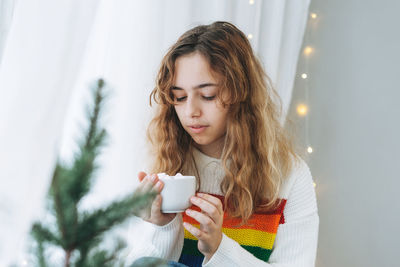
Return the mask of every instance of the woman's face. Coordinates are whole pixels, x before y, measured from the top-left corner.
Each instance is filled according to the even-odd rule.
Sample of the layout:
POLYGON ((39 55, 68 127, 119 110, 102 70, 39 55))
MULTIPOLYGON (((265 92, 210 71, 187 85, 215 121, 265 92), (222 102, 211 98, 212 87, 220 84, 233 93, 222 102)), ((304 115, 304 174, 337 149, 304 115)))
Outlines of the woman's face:
POLYGON ((216 96, 219 89, 218 85, 219 81, 212 74, 207 60, 200 54, 195 52, 191 54, 178 57, 175 63, 176 74, 172 89, 175 103, 175 110, 182 125, 186 131, 193 139, 197 148, 208 156, 220 158, 222 151, 226 132, 228 108, 223 106, 216 96))

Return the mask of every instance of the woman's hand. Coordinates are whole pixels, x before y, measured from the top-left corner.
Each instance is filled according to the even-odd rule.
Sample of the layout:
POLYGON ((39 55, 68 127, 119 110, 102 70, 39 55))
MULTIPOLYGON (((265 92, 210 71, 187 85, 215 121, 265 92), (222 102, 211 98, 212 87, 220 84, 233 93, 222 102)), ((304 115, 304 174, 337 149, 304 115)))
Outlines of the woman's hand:
POLYGON ((176 213, 162 213, 161 210, 162 197, 161 197, 160 193, 162 190, 164 185, 162 181, 158 179, 157 174, 148 175, 143 172, 139 172, 138 177, 140 183, 138 187, 135 192, 140 192, 142 193, 152 191, 152 190, 158 193, 151 206, 147 209, 140 213, 140 217, 144 220, 151 223, 161 226, 165 225, 172 221, 176 215, 176 213))
POLYGON ((221 201, 217 198, 213 196, 206 194, 200 193, 196 193, 198 194, 190 199, 192 203, 200 208, 201 212, 196 211, 191 209, 186 209, 186 214, 194 219, 200 223, 200 229, 197 228, 190 224, 185 222, 184 225, 187 231, 188 231, 198 239, 198 249, 205 257, 208 261, 210 259, 218 248, 222 239, 222 227, 223 219, 224 215, 223 208, 221 201))

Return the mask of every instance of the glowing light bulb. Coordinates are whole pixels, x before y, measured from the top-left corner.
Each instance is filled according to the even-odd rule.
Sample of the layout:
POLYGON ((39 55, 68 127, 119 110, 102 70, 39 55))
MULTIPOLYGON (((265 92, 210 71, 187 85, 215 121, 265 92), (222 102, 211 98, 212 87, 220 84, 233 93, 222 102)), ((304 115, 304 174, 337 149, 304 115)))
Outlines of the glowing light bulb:
POLYGON ((316 19, 317 18, 317 14, 315 13, 311 13, 310 15, 312 19, 316 19))
POLYGON ((309 146, 307 149, 307 152, 311 154, 313 151, 312 147, 309 146))
POLYGON ((303 49, 305 50, 303 51, 306 56, 310 55, 314 50, 311 46, 307 46, 303 49))
POLYGON ((297 113, 301 116, 305 116, 307 114, 308 110, 308 109, 307 105, 303 104, 299 104, 297 107, 297 113))
POLYGON ((314 181, 313 183, 314 189, 316 187, 316 183, 314 181))
POLYGON ((306 79, 308 77, 306 73, 304 73, 300 76, 304 79, 306 79))
POLYGON ((252 34, 248 34, 247 38, 248 36, 248 40, 249 38, 250 40, 254 37, 253 36, 252 34))
POLYGON ((254 0, 249 0, 249 4, 252 5, 254 4, 254 0))

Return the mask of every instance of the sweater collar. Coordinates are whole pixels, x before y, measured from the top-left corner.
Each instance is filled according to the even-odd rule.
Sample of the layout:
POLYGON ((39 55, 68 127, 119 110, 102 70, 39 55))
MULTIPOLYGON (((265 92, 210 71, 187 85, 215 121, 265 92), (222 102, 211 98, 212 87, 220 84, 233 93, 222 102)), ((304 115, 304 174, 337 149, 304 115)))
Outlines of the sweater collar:
POLYGON ((221 159, 214 158, 209 156, 205 154, 195 147, 193 145, 193 156, 195 160, 198 167, 199 168, 206 166, 212 162, 219 163, 223 162, 222 161, 221 159))

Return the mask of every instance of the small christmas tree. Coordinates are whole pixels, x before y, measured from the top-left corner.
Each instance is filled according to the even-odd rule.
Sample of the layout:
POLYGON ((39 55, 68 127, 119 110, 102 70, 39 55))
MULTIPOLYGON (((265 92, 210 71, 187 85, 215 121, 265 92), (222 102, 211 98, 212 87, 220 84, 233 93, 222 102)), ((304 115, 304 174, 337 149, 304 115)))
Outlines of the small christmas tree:
MULTIPOLYGON (((103 80, 99 78, 93 91, 94 103, 93 109, 88 108, 88 117, 90 124, 83 139, 79 143, 79 151, 75 156, 71 166, 57 162, 54 172, 48 198, 50 211, 54 216, 55 224, 40 222, 34 223, 31 233, 37 244, 35 252, 38 265, 42 267, 53 266, 46 257, 46 249, 51 246, 61 248, 65 255, 63 264, 65 267, 72 266, 82 267, 115 266, 124 266, 122 262, 118 261, 118 255, 125 246, 124 242, 120 240, 112 251, 99 248, 105 233, 134 214, 149 206, 157 193, 152 192, 142 193, 133 193, 121 200, 112 203, 105 207, 91 211, 81 211, 78 206, 81 200, 90 190, 94 173, 99 167, 96 163, 96 158, 105 142, 107 135, 106 130, 98 126, 102 106, 105 99, 104 89, 105 85, 103 80)), ((58 262, 56 266, 61 266, 58 262)))

